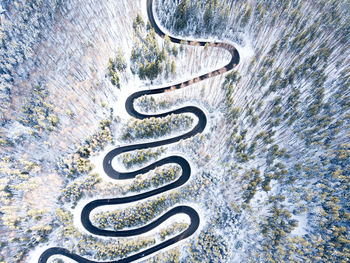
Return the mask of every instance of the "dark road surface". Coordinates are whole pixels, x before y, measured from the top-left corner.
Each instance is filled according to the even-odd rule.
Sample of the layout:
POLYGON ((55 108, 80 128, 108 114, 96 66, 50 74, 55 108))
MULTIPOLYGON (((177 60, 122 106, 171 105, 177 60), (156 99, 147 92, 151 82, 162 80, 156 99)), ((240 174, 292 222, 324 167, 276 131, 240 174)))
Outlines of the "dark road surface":
MULTIPOLYGON (((153 229, 171 217, 177 214, 185 214, 189 216, 191 221, 189 227, 180 234, 154 246, 126 258, 113 261, 108 261, 108 263, 119 263, 130 262, 140 259, 156 252, 180 241, 192 235, 198 228, 200 221, 198 213, 191 207, 181 205, 174 207, 158 218, 145 226, 136 229, 116 231, 99 229, 92 224, 90 220, 90 213, 96 208, 101 206, 123 204, 145 199, 181 186, 187 182, 191 175, 191 168, 187 160, 179 156, 170 156, 155 162, 148 166, 137 171, 122 173, 113 169, 112 164, 112 160, 121 153, 165 145, 189 138, 201 132, 205 129, 207 122, 206 116, 202 110, 193 106, 189 106, 165 113, 153 115, 147 115, 137 112, 134 107, 134 100, 142 96, 157 94, 182 88, 223 73, 232 69, 238 64, 240 59, 238 52, 233 45, 216 42, 186 42, 184 39, 184 44, 196 46, 208 46, 224 48, 230 52, 231 56, 231 60, 225 67, 184 82, 171 86, 148 90, 139 91, 129 96, 126 101, 126 110, 132 116, 139 119, 143 119, 153 117, 164 117, 171 114, 192 113, 198 117, 198 124, 190 131, 177 137, 147 143, 137 144, 116 148, 107 153, 103 161, 103 166, 104 170, 109 177, 118 180, 135 178, 136 175, 145 173, 159 166, 170 163, 175 163, 181 166, 182 170, 182 175, 174 182, 151 191, 127 197, 108 199, 101 199, 95 200, 87 204, 83 209, 81 215, 81 221, 86 230, 94 235, 113 237, 126 237, 139 235, 147 232, 153 229)), ((72 259, 80 263, 94 263, 102 261, 89 260, 71 252, 67 249, 56 247, 52 247, 43 252, 39 259, 39 263, 46 263, 51 256, 56 255, 62 255, 72 259)), ((153 15, 153 0, 147 0, 147 13, 151 24, 159 36, 164 37, 165 35, 158 26, 153 15)), ((181 39, 169 36, 170 40, 175 43, 181 43, 181 39)))

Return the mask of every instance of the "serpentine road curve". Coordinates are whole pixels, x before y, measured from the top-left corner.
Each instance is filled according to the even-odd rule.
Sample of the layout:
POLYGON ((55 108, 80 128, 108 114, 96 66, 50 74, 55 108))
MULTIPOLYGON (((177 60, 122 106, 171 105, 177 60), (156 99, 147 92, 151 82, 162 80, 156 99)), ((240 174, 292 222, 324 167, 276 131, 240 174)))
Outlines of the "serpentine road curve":
MULTIPOLYGON (((135 229, 120 231, 105 230, 95 227, 90 220, 90 215, 91 211, 100 206, 123 204, 145 199, 181 186, 187 182, 191 174, 191 168, 187 160, 179 156, 170 156, 155 162, 148 166, 137 171, 121 173, 113 169, 112 164, 112 159, 122 153, 137 150, 161 146, 176 142, 180 140, 189 138, 201 132, 205 129, 207 122, 206 116, 202 110, 196 107, 192 106, 183 107, 175 110, 160 114, 152 115, 147 115, 137 112, 134 107, 134 100, 142 96, 157 94, 182 88, 223 73, 232 69, 239 63, 240 57, 238 52, 235 47, 229 44, 218 42, 206 42, 202 41, 198 42, 194 41, 190 42, 183 40, 185 44, 196 46, 208 46, 224 48, 230 52, 231 58, 230 62, 225 66, 219 69, 184 82, 171 86, 148 90, 139 91, 129 96, 126 101, 126 110, 131 116, 139 119, 143 119, 153 117, 159 118, 172 114, 191 113, 197 116, 199 121, 195 127, 190 131, 182 135, 172 138, 147 143, 137 144, 116 148, 107 153, 103 161, 103 168, 107 175, 114 179, 120 180, 134 178, 136 175, 145 173, 159 166, 170 163, 175 163, 181 166, 182 170, 182 175, 174 182, 151 191, 127 197, 108 199, 101 199, 95 200, 87 204, 83 209, 81 215, 81 221, 86 230, 95 235, 113 237, 126 237, 138 235, 148 232, 173 216, 180 213, 188 215, 191 221, 190 226, 180 234, 165 241, 131 256, 119 260, 104 262, 107 263, 122 263, 131 262, 140 259, 156 252, 180 241, 190 236, 197 230, 200 220, 198 213, 191 207, 182 205, 174 207, 152 222, 142 227, 135 229)), ((44 251, 39 258, 39 263, 46 263, 51 256, 58 255, 62 255, 81 263, 96 263, 102 261, 95 261, 87 259, 73 253, 66 249, 58 247, 53 247, 44 251)), ((161 37, 165 37, 165 33, 160 29, 155 20, 153 13, 153 0, 147 0, 147 12, 149 20, 155 31, 161 37)), ((172 43, 181 43, 181 39, 175 37, 169 36, 172 43)))

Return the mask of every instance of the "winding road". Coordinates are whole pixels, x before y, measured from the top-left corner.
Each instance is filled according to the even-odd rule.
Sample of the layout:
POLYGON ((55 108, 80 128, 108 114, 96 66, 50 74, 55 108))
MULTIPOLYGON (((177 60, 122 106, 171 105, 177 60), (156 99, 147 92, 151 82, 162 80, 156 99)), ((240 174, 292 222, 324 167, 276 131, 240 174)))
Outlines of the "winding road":
MULTIPOLYGON (((190 131, 182 135, 172 138, 147 143, 137 144, 116 148, 107 153, 103 161, 103 166, 104 170, 109 177, 119 180, 126 179, 135 178, 136 175, 145 173, 159 166, 170 163, 175 163, 181 166, 182 170, 182 175, 175 181, 162 187, 136 195, 119 198, 94 200, 86 205, 83 209, 81 215, 81 221, 86 230, 94 235, 113 237, 126 237, 139 235, 147 232, 158 226, 169 218, 177 214, 185 214, 189 216, 191 221, 189 227, 180 234, 152 247, 130 256, 119 260, 104 262, 107 263, 122 263, 131 262, 142 258, 154 253, 178 242, 192 235, 197 229, 200 222, 200 218, 197 212, 191 207, 180 205, 173 208, 152 222, 142 227, 134 229, 117 231, 100 229, 94 226, 90 220, 90 213, 97 207, 110 205, 125 204, 145 199, 179 187, 185 184, 189 179, 191 175, 191 167, 187 160, 179 156, 170 156, 155 162, 148 166, 136 171, 122 173, 113 169, 111 160, 120 154, 126 152, 171 144, 180 140, 189 138, 201 132, 206 128, 207 120, 205 113, 199 108, 192 106, 183 107, 175 110, 160 114, 151 115, 147 115, 137 112, 134 107, 134 100, 145 95, 153 95, 182 88, 223 73, 232 69, 239 63, 240 57, 238 52, 235 47, 229 44, 219 42, 189 41, 183 40, 185 44, 196 46, 208 46, 224 48, 230 52, 231 56, 230 62, 225 66, 219 69, 175 85, 154 89, 140 91, 133 94, 128 97, 125 104, 127 112, 134 118, 143 119, 153 117, 159 118, 172 114, 191 113, 197 116, 199 121, 195 127, 190 131)), ((95 261, 87 259, 73 253, 66 249, 58 247, 53 247, 44 251, 39 258, 39 263, 46 263, 51 256, 58 255, 62 255, 81 263, 96 263, 102 261, 95 261)), ((164 38, 165 34, 156 23, 153 12, 153 0, 147 0, 147 13, 151 24, 159 36, 164 38)), ((169 36, 172 43, 181 43, 182 39, 169 36)))

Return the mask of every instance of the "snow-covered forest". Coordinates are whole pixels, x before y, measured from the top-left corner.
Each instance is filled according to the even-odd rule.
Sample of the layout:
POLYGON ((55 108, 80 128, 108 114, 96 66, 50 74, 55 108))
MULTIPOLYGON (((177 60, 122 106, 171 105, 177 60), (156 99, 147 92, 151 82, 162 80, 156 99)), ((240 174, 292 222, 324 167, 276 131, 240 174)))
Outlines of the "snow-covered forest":
MULTIPOLYGON (((171 247, 144 259, 139 262, 347 262, 350 257, 349 191, 350 149, 350 73, 349 69, 350 2, 343 0, 283 0, 275 1, 253 0, 154 0, 156 21, 168 35, 190 40, 212 40, 230 43, 236 47, 241 57, 240 63, 234 70, 175 91, 140 98, 134 103, 138 110, 147 113, 165 112, 182 106, 197 105, 207 114, 208 124, 203 133, 168 146, 136 151, 120 155, 112 164, 120 170, 136 170, 173 153, 185 157, 191 162, 192 178, 182 187, 141 202, 93 211, 92 223, 102 229, 126 229, 150 222, 177 204, 185 204, 196 208, 201 218, 201 225, 195 234, 171 247)), ((132 118, 124 111, 126 97, 136 91, 178 83, 219 68, 228 63, 230 55, 226 50, 209 46, 201 47, 171 43, 168 36, 160 38, 151 27, 146 14, 146 0, 65 0, 0 0, 0 232, 0 262, 37 262, 41 252, 50 247, 62 247, 87 258, 99 261, 117 260, 159 243, 182 232, 189 224, 186 217, 173 217, 154 230, 141 236, 126 238, 103 238, 89 234, 80 224, 80 212, 86 203, 97 198, 108 198, 131 195, 163 186, 178 179, 182 171, 177 165, 169 164, 157 168, 132 180, 114 181, 103 174, 102 161, 107 152, 116 146, 153 141, 183 134, 196 124, 196 118, 188 114, 138 120, 132 118)), ((52 257, 52 262, 69 262, 66 257, 52 257)))

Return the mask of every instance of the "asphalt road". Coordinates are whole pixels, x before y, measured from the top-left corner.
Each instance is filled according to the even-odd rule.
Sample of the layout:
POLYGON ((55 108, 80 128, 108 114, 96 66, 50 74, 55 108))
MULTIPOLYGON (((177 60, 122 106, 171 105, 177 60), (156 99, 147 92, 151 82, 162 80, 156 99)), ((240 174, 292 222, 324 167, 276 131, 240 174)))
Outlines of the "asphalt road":
MULTIPOLYGON (((136 229, 115 231, 99 229, 92 224, 90 220, 90 213, 96 208, 101 206, 123 204, 145 199, 165 192, 181 186, 187 182, 191 175, 191 168, 187 160, 179 156, 170 156, 155 162, 148 166, 137 171, 121 173, 113 169, 111 160, 121 153, 166 145, 189 138, 201 132, 206 128, 207 120, 205 113, 199 108, 192 106, 183 107, 176 110, 160 114, 148 115, 137 112, 134 107, 134 100, 145 95, 153 95, 182 88, 223 73, 232 69, 239 63, 240 59, 239 54, 235 47, 229 44, 217 42, 188 42, 184 40, 184 44, 196 46, 210 46, 223 48, 229 51, 231 55, 231 59, 229 63, 222 68, 186 81, 177 84, 156 89, 145 90, 134 93, 127 98, 125 106, 128 113, 135 118, 142 119, 153 117, 159 118, 167 116, 171 114, 192 113, 198 117, 198 123, 192 130, 182 135, 172 138, 146 143, 130 145, 116 148, 107 153, 103 161, 103 168, 107 175, 114 179, 120 180, 134 178, 136 175, 145 173, 159 166, 170 163, 175 163, 181 166, 182 170, 182 175, 175 181, 169 184, 153 190, 136 195, 119 198, 94 200, 86 205, 83 209, 81 215, 81 221, 86 230, 95 235, 113 237, 126 237, 139 235, 147 232, 153 229, 171 217, 177 214, 187 214, 190 218, 190 226, 180 234, 154 246, 126 258, 113 261, 108 261, 108 263, 122 263, 131 262, 154 253, 178 242, 192 235, 197 229, 200 222, 200 218, 197 212, 191 207, 181 205, 174 207, 158 218, 145 226, 136 229)), ((39 259, 38 263, 46 263, 49 258, 54 255, 63 255, 80 263, 96 263, 102 261, 95 261, 87 259, 73 253, 66 249, 58 247, 52 247, 43 252, 39 259)), ((165 37, 165 35, 158 26, 153 15, 153 0, 147 0, 147 13, 151 24, 159 36, 165 37)), ((175 37, 169 36, 172 43, 181 43, 181 39, 175 37)))

